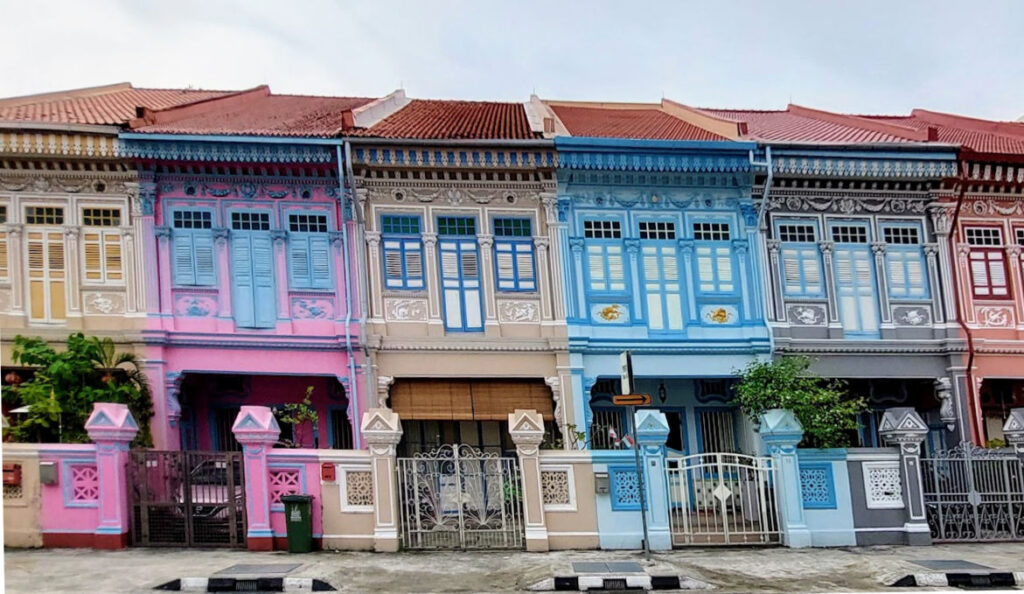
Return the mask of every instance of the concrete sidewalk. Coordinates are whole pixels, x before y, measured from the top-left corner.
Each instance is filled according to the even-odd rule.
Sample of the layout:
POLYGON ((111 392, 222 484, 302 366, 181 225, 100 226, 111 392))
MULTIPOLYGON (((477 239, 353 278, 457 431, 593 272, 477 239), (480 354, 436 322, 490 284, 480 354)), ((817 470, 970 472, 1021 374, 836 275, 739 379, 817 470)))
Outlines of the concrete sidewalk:
MULTIPOLYGON (((381 554, 341 552, 326 552, 298 555, 217 550, 137 549, 117 551, 69 550, 5 550, 6 591, 13 593, 44 592, 152 592, 153 587, 182 577, 209 577, 238 564, 301 564, 286 576, 321 579, 343 592, 502 592, 524 590, 546 578, 571 573, 573 561, 644 561, 641 553, 620 551, 577 551, 540 554, 520 552, 458 552, 381 554)), ((650 573, 670 571, 711 584, 716 592, 805 592, 880 591, 903 575, 934 571, 913 561, 966 561, 1001 571, 1024 571, 1024 543, 938 545, 930 547, 871 547, 836 549, 734 548, 687 549, 654 555, 650 573)))

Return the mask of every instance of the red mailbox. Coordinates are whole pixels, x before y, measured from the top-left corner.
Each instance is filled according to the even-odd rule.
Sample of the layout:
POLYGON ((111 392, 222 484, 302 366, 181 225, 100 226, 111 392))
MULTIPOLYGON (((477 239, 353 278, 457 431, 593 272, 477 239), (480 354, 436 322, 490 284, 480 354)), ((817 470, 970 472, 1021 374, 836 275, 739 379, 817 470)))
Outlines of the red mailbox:
POLYGON ((323 463, 321 466, 321 476, 322 482, 332 482, 336 481, 336 468, 335 464, 331 463, 323 463))
POLYGON ((3 466, 3 485, 7 485, 20 486, 22 482, 22 469, 20 464, 4 463, 3 466))

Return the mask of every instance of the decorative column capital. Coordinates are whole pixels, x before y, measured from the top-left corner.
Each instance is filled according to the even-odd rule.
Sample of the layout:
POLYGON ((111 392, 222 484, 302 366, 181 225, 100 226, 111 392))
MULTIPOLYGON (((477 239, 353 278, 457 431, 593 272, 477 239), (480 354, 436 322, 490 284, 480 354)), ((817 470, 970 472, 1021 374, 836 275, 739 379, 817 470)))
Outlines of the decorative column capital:
POLYGON ((374 231, 368 230, 364 232, 364 237, 369 247, 376 248, 379 244, 381 240, 381 233, 378 231, 374 231))
POLYGON ((113 445, 115 449, 128 450, 128 445, 135 437, 139 430, 137 423, 125 404, 96 402, 93 406, 93 410, 85 424, 85 428, 91 440, 101 446, 109 447, 113 445))
POLYGON ((872 242, 871 245, 872 252, 876 255, 883 255, 886 253, 887 245, 885 242, 872 242))
POLYGON ((1021 246, 1016 244, 1012 244, 1006 247, 1006 252, 1008 256, 1012 259, 1020 258, 1021 250, 1021 246))
POLYGON ((169 238, 171 234, 171 228, 167 226, 158 226, 154 228, 154 236, 160 239, 164 239, 165 240, 169 238))
POLYGON ((627 252, 631 254, 635 254, 639 252, 640 247, 640 243, 639 239, 633 238, 629 238, 624 240, 625 247, 627 252))
POLYGON ((951 379, 948 377, 941 377, 934 380, 934 387, 936 395, 940 403, 940 421, 944 423, 949 431, 954 431, 957 417, 953 403, 951 379))
POLYGON ((545 250, 549 247, 550 241, 548 237, 542 236, 536 236, 533 238, 534 246, 539 249, 545 250))
POLYGON ((739 254, 745 254, 748 250, 749 246, 749 242, 745 239, 736 239, 732 240, 732 249, 739 254))
POLYGON ((684 255, 688 256, 692 255, 695 245, 694 239, 680 239, 678 242, 679 247, 684 255))
POLYGON ((16 239, 23 232, 24 228, 24 224, 20 223, 9 223, 5 225, 8 232, 12 238, 16 239))
POLYGON ((377 376, 377 403, 379 408, 387 408, 387 400, 389 396, 390 387, 394 384, 395 378, 390 376, 377 376))
POLYGON ((494 241, 494 236, 487 234, 479 234, 477 237, 478 244, 482 249, 486 250, 490 249, 493 245, 494 241))
POLYGON ((227 242, 230 236, 230 229, 220 227, 222 228, 213 228, 212 233, 214 239, 217 243, 222 245, 227 242))
POLYGON ((340 246, 344 242, 345 236, 341 231, 328 231, 328 237, 331 244, 336 247, 340 246))
POLYGON ((184 374, 180 372, 167 372, 165 378, 165 396, 167 408, 168 419, 172 427, 176 427, 181 415, 181 409, 179 397, 182 382, 184 378, 184 374))
POLYGON ((584 243, 584 239, 579 237, 573 237, 568 239, 570 248, 574 253, 580 253, 583 251, 584 243))
POLYGON ((403 432, 398 414, 387 408, 375 408, 363 412, 361 427, 361 433, 372 455, 377 456, 394 456, 397 444, 401 441, 403 432))
POLYGON ((516 409, 513 413, 509 413, 508 418, 510 434, 515 445, 519 456, 536 456, 539 451, 539 446, 544 437, 544 424, 540 413, 534 410, 516 409))
POLYGON ((65 236, 72 240, 77 240, 79 236, 80 232, 80 228, 76 226, 71 225, 67 225, 63 227, 63 232, 65 236))
POLYGON ((780 240, 776 239, 769 239, 766 241, 767 249, 771 255, 777 255, 780 250, 781 246, 780 240))
POLYGON ((433 247, 437 244, 438 237, 436 233, 422 233, 422 241, 426 247, 433 247))
POLYGON ((1024 460, 1024 407, 1011 409, 1009 417, 1003 427, 1003 431, 1007 442, 1014 450, 1018 457, 1024 460))
POLYGON ((834 243, 831 241, 819 241, 818 243, 819 251, 824 255, 831 255, 834 249, 834 243))
POLYGON ((288 231, 281 229, 274 229, 270 231, 270 236, 273 242, 278 245, 283 245, 286 241, 288 237, 288 231))
POLYGON ((922 246, 922 248, 926 256, 933 256, 937 255, 939 248, 938 243, 927 243, 922 246))

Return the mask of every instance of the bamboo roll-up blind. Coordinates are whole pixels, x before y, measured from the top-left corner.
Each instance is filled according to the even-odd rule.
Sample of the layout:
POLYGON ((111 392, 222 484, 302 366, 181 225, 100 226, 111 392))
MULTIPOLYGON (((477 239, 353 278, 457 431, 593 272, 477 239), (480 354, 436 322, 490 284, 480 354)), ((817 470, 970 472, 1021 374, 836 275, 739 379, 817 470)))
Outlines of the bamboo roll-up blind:
POLYGON ((540 380, 426 380, 397 380, 391 391, 392 409, 402 418, 408 420, 450 420, 507 421, 508 415, 518 409, 532 409, 538 411, 546 421, 553 419, 553 406, 550 389, 540 380))

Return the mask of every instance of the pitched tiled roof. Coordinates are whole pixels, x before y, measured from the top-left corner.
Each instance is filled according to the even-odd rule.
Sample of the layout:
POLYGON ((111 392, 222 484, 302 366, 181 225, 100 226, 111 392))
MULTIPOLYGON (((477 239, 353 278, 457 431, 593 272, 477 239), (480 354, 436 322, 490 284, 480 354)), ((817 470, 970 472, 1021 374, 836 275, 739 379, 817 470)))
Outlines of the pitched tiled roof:
POLYGON ((352 119, 351 110, 371 102, 374 98, 344 97, 326 97, 270 94, 269 88, 264 86, 242 93, 205 102, 146 114, 144 120, 131 123, 134 131, 145 133, 278 136, 333 137, 351 127, 352 119))
POLYGON ((937 137, 939 142, 961 145, 968 149, 978 152, 1000 154, 1024 154, 1024 123, 992 121, 916 109, 908 116, 864 116, 869 119, 894 123, 918 129, 932 127, 937 128, 937 137))
POLYGON ((369 128, 357 131, 352 135, 385 138, 434 139, 479 139, 514 140, 533 139, 539 137, 531 131, 523 105, 516 103, 439 100, 412 100, 409 104, 369 128))
POLYGON ((572 104, 553 102, 548 104, 572 136, 597 137, 606 137, 630 139, 691 140, 726 140, 722 136, 687 122, 664 111, 657 105, 629 107, 615 106, 603 107, 598 104, 572 104))
POLYGON ((128 83, 20 97, 0 99, 0 121, 75 124, 117 125, 125 123, 136 115, 136 107, 144 106, 154 109, 161 109, 227 95, 232 91, 214 91, 183 89, 148 89, 134 88, 128 83))
POLYGON ((750 139, 766 141, 832 143, 901 143, 927 140, 921 132, 910 127, 900 130, 901 126, 878 126, 879 122, 859 121, 863 118, 812 110, 790 105, 786 110, 769 111, 751 110, 729 110, 701 108, 703 112, 720 118, 747 123, 747 135, 750 139))

